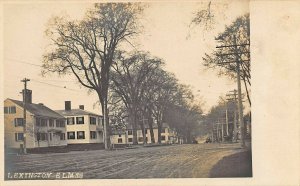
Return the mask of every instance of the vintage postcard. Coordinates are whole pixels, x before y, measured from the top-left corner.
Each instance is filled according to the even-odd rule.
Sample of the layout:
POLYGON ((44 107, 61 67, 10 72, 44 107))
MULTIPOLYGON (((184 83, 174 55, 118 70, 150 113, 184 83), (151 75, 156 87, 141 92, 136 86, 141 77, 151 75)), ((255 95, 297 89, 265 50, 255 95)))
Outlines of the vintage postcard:
MULTIPOLYGON (((272 77, 274 71, 285 74, 285 72, 263 68, 264 63, 258 63, 260 54, 266 55, 266 50, 260 40, 264 33, 262 27, 268 23, 279 26, 293 37, 299 27, 289 28, 289 22, 293 23, 300 19, 296 9, 282 11, 279 22, 274 23, 267 12, 273 9, 280 9, 278 4, 269 3, 274 7, 266 7, 266 13, 261 2, 229 0, 220 1, 199 0, 195 1, 98 1, 5 1, 1 3, 2 21, 2 98, 3 116, 1 120, 3 134, 2 143, 3 167, 2 176, 4 185, 62 184, 153 185, 245 185, 296 184, 297 177, 286 180, 278 179, 262 181, 262 170, 266 170, 255 155, 262 155, 263 142, 272 144, 259 138, 264 132, 256 130, 269 123, 267 118, 260 120, 264 112, 268 112, 272 101, 259 104, 256 102, 266 96, 257 78, 266 76, 266 71, 272 77)), ((276 62, 281 56, 273 54, 270 69, 279 69, 276 62)), ((274 147, 267 146, 268 153, 273 152, 274 147)), ((270 171, 270 177, 279 173, 270 171)), ((288 168, 299 170, 291 164, 288 168)), ((265 164, 271 166, 272 159, 265 164)), ((272 80, 267 86, 273 87, 272 80)), ((298 152, 292 156, 297 157, 298 152)))

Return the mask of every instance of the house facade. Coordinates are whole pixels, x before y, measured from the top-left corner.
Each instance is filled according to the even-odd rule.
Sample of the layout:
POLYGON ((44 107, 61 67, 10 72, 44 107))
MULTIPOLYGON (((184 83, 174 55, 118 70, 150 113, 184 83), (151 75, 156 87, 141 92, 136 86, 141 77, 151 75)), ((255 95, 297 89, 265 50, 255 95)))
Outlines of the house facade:
MULTIPOLYGON (((26 137, 26 148, 30 149, 33 148, 43 147, 58 146, 67 146, 66 133, 65 118, 59 114, 42 104, 36 104, 32 103, 30 98, 26 105, 26 129, 25 133, 26 137)), ((6 99, 4 102, 4 129, 5 133, 4 137, 5 141, 5 147, 15 149, 19 148, 24 144, 23 140, 24 134, 24 116, 23 114, 24 110, 22 101, 15 100, 11 99, 6 99)))
MULTIPOLYGON (((120 131, 113 131, 111 137, 111 143, 114 144, 133 144, 133 133, 132 126, 128 125, 127 126, 126 130, 120 131)), ((161 134, 161 143, 164 144, 173 144, 178 143, 178 140, 176 132, 172 129, 165 123, 163 123, 161 134)), ((144 142, 143 133, 142 129, 138 128, 137 131, 137 136, 138 144, 143 144, 144 142)), ((151 142, 151 138, 150 129, 147 125, 145 128, 146 143, 150 144, 151 142)), ((156 144, 158 141, 158 128, 156 124, 154 124, 153 129, 154 136, 155 142, 156 144)))
POLYGON ((68 144, 84 144, 103 143, 103 131, 102 116, 96 114, 85 110, 83 105, 80 105, 78 109, 71 109, 71 102, 66 100, 65 105, 65 109, 63 110, 56 110, 56 112, 60 114, 66 118, 66 139, 68 144))

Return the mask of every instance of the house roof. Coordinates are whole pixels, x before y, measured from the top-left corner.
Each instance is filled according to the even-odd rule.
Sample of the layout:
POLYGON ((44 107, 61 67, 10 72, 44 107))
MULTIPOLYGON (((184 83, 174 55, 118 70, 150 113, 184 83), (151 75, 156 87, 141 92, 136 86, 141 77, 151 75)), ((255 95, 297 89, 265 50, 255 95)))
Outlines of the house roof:
MULTIPOLYGON (((133 126, 131 124, 127 123, 126 125, 126 129, 130 129, 129 130, 133 129, 133 126)), ((167 123, 162 123, 162 128, 164 128, 169 127, 167 123)), ((155 123, 153 123, 152 126, 154 128, 158 128, 158 125, 155 123)), ((139 124, 137 124, 137 130, 140 130, 141 128, 139 124)), ((145 129, 149 129, 150 127, 149 128, 148 124, 145 124, 145 129)))
POLYGON ((79 109, 72 109, 70 110, 56 110, 56 112, 64 116, 73 116, 84 115, 88 115, 101 116, 99 115, 85 110, 79 109))
MULTIPOLYGON (((42 104, 26 103, 26 110, 35 115, 36 116, 47 117, 51 118, 64 119, 64 117, 58 113, 54 111, 42 104)), ((19 106, 23 108, 23 102, 21 101, 11 99, 7 99, 10 100, 19 106)))
MULTIPOLYGON (((133 129, 132 125, 127 123, 126 125, 126 129, 124 130, 118 130, 112 129, 111 134, 113 135, 117 135, 125 133, 125 130, 131 130, 133 129)), ((163 123, 162 126, 162 128, 165 128, 169 127, 167 123, 163 123)), ((154 129, 158 128, 157 124, 153 123, 153 129, 154 129)), ((137 128, 137 130, 141 130, 141 127, 138 123, 137 128)), ((149 129, 149 127, 146 123, 145 125, 145 129, 149 129)))

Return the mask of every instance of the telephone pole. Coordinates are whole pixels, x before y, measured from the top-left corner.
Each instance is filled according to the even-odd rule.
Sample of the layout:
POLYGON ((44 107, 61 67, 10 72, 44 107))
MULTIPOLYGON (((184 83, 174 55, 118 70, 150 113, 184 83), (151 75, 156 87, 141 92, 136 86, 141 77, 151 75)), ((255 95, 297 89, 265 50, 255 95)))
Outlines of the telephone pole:
POLYGON ((226 135, 229 136, 229 127, 228 114, 228 106, 226 101, 225 105, 226 103, 225 107, 226 106, 225 116, 226 118, 226 135))
POLYGON ((237 45, 236 37, 237 36, 233 35, 233 45, 223 46, 218 46, 215 48, 229 48, 233 49, 233 52, 220 54, 218 55, 219 57, 230 56, 234 56, 235 60, 231 61, 232 60, 228 61, 217 63, 223 65, 221 64, 228 65, 234 63, 236 64, 237 81, 238 93, 238 107, 239 119, 240 127, 241 139, 242 147, 245 147, 245 135, 244 130, 243 111, 242 99, 241 86, 241 77, 240 66, 243 61, 248 61, 250 60, 245 60, 239 59, 240 57, 239 55, 245 54, 250 52, 239 52, 237 47, 239 46, 240 47, 249 45, 251 44, 241 44, 237 45))
POLYGON ((23 153, 25 154, 27 153, 26 146, 26 131, 27 133, 26 128, 26 107, 27 91, 27 82, 31 80, 26 78, 25 78, 22 80, 20 81, 24 83, 23 98, 23 153))
POLYGON ((236 109, 237 105, 236 107, 237 103, 237 90, 234 89, 233 91, 229 91, 234 93, 230 94, 226 94, 226 96, 230 97, 226 99, 229 101, 233 101, 234 105, 234 112, 233 127, 233 135, 234 139, 233 139, 236 143, 237 141, 237 124, 236 120, 237 120, 236 112, 237 108, 236 109), (233 98, 231 97, 232 95, 233 97, 233 98))
POLYGON ((241 130, 241 133, 242 147, 245 147, 245 138, 244 127, 243 112, 242 97, 241 88, 240 67, 240 63, 238 55, 237 56, 238 51, 236 41, 236 37, 234 34, 234 45, 236 62, 237 75, 238 93, 238 100, 239 118, 241 130))

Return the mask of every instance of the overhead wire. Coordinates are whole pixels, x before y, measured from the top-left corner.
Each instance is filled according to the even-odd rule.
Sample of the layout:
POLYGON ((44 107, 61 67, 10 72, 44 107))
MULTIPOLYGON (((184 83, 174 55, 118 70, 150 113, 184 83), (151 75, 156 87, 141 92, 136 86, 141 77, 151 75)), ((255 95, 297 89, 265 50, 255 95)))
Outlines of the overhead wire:
POLYGON ((79 91, 74 89, 68 88, 65 86, 61 86, 48 83, 44 82, 34 79, 30 79, 31 81, 39 83, 44 84, 51 86, 65 89, 77 92, 81 92, 79 91))

